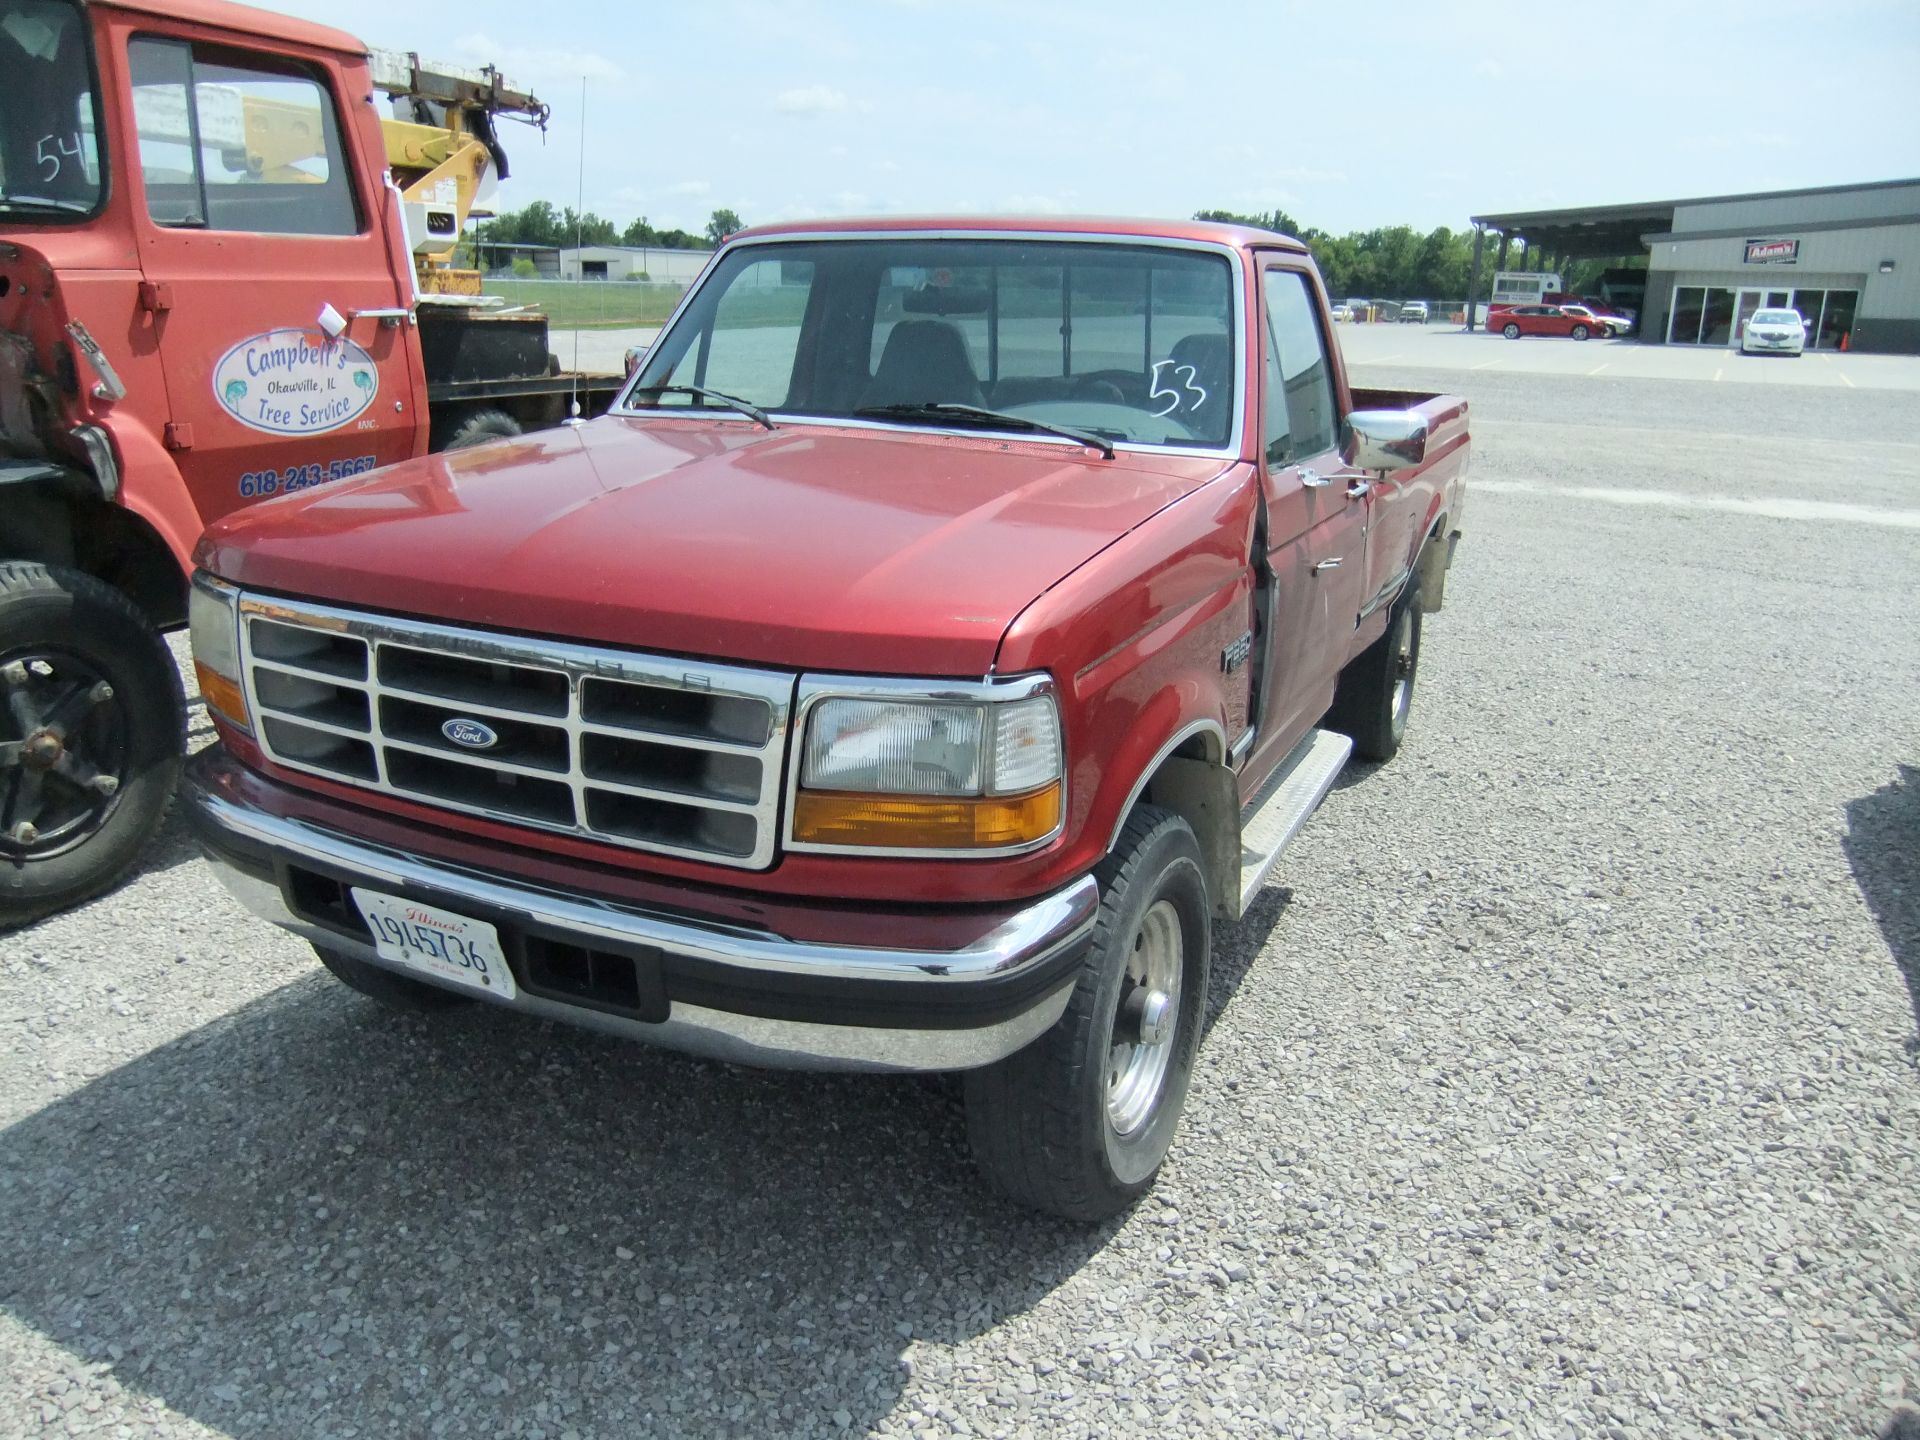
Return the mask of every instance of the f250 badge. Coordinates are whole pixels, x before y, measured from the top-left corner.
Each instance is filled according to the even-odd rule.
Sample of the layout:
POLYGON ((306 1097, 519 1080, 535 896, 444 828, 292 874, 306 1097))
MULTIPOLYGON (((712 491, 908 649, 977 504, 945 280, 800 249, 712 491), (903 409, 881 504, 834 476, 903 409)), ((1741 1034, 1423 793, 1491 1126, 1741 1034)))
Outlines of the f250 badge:
POLYGON ((240 423, 263 432, 290 435, 322 434, 349 424, 370 408, 379 390, 379 366, 363 348, 349 340, 328 338, 321 331, 278 329, 243 338, 222 356, 213 369, 212 384, 221 407, 240 423))
POLYGON ((491 748, 498 742, 498 736, 491 728, 476 720, 464 717, 455 717, 445 721, 440 728, 445 738, 455 744, 467 749, 482 750, 491 748))

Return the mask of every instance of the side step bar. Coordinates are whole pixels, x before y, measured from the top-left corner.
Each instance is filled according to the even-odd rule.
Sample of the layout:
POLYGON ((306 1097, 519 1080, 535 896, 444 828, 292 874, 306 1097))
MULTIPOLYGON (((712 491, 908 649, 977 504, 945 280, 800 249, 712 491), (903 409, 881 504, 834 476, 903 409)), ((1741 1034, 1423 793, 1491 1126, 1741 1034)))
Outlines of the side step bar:
POLYGON ((1286 847, 1305 824, 1330 789, 1354 747, 1350 737, 1325 730, 1314 730, 1307 736, 1242 812, 1241 819, 1240 914, 1245 913, 1286 847))

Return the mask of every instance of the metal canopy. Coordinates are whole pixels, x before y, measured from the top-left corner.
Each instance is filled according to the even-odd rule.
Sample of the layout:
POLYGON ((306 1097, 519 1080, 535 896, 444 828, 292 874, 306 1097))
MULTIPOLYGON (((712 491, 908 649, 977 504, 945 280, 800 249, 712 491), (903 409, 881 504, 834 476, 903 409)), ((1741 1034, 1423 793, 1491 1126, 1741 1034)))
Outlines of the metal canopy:
POLYGON ((1495 231, 1509 238, 1526 240, 1530 252, 1545 252, 1568 259, 1603 258, 1642 254, 1647 248, 1642 236, 1671 231, 1677 206, 1688 202, 1669 201, 1471 216, 1473 226, 1495 231))

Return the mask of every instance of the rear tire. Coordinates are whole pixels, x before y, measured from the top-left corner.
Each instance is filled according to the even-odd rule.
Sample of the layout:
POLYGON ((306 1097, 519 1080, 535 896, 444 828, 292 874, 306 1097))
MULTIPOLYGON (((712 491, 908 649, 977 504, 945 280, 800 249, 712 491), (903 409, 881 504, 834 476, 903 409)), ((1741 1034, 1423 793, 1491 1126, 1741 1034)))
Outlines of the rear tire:
POLYGON ((393 1010, 414 1013, 439 1013, 465 1003, 465 997, 421 981, 417 981, 351 956, 316 944, 312 947, 324 967, 347 986, 393 1010))
POLYGON ((1506 339, 1515 340, 1521 337, 1521 330, 1517 323, 1508 322, 1503 328, 1501 333, 1506 339))
POLYGON ((467 448, 498 439, 518 437, 524 433, 523 428, 517 420, 505 412, 497 409, 485 409, 471 412, 454 427, 441 448, 448 451, 467 448))
POLYGON ((1584 341, 1588 339, 1591 333, 1588 327, 1584 325, 1577 325, 1572 328, 1571 333, 1572 338, 1578 341, 1584 341))
POLYGON ((83 572, 28 562, 0 562, 0 931, 90 898, 123 878, 165 815, 182 761, 185 711, 180 675, 172 653, 145 615, 125 594, 83 572))
POLYGON ((1376 764, 1393 758, 1401 744, 1410 715, 1421 644, 1422 616, 1416 579, 1410 583, 1390 612, 1386 633, 1345 668, 1340 677, 1334 701, 1328 715, 1328 725, 1353 739, 1356 757, 1376 764))
POLYGON ((1177 1131, 1200 1038, 1210 968, 1211 912, 1198 843, 1184 818, 1143 804, 1130 817, 1113 852, 1095 871, 1102 897, 1095 932, 1064 1015, 1050 1031, 1021 1052, 964 1077, 969 1141, 980 1171, 995 1188, 1024 1205, 1072 1220, 1097 1221, 1123 1211, 1150 1188, 1177 1131))

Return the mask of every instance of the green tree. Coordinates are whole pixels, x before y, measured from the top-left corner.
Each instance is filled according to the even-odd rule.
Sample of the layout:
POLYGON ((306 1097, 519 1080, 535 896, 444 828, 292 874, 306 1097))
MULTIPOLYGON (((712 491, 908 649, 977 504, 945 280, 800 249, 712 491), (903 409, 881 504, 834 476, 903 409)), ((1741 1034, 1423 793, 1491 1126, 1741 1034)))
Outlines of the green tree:
POLYGON ((723 208, 713 211, 705 231, 705 239, 709 245, 717 247, 730 235, 745 228, 740 216, 733 209, 723 208))
POLYGON ((511 271, 515 278, 524 279, 536 278, 538 274, 537 265, 530 259, 523 256, 514 259, 511 266, 511 271))
POLYGON ((646 218, 642 216, 630 221, 621 234, 620 243, 633 247, 645 247, 656 246, 660 243, 658 234, 646 218))

